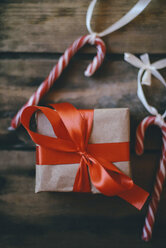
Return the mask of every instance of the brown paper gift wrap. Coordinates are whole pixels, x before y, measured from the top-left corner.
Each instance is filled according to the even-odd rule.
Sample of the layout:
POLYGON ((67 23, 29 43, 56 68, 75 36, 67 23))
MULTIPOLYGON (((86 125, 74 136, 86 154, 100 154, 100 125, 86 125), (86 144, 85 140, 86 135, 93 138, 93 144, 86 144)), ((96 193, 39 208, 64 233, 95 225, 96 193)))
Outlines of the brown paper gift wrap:
MULTIPOLYGON (((108 143, 129 142, 129 109, 125 108, 116 109, 94 109, 94 115, 93 126, 90 138, 89 143, 108 143)), ((36 181, 35 192, 46 191, 55 191, 68 192, 73 190, 73 186, 75 179, 76 174, 79 164, 62 164, 58 165, 36 165, 36 181)), ((49 136, 55 137, 52 127, 45 115, 41 113, 37 113, 37 129, 38 133, 49 136)), ((127 175, 131 177, 130 165, 129 161, 125 162, 117 162, 113 164, 119 168, 119 169, 127 175)), ((100 193, 92 184, 91 189, 92 193, 100 193)))

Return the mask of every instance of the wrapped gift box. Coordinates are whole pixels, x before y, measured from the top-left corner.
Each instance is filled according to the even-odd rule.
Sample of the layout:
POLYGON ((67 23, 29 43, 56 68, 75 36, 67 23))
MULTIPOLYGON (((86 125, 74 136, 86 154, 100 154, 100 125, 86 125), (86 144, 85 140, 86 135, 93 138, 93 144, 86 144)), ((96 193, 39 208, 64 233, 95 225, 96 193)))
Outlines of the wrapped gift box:
MULTIPOLYGON (((129 142, 129 115, 129 109, 125 108, 116 108, 112 109, 95 109, 94 114, 93 125, 89 143, 109 143, 129 142)), ((45 164, 40 165, 36 164, 36 183, 35 192, 46 191, 56 191, 67 192, 73 190, 73 186, 75 179, 76 174, 79 164, 69 164, 49 165, 45 164)), ((37 122, 37 129, 38 133, 49 136, 56 137, 54 133, 53 129, 50 123, 44 114, 39 111, 36 116, 37 122)), ((120 162, 115 162, 114 165, 116 166, 123 172, 131 178, 131 174, 130 165, 129 161, 122 161, 120 162)), ((99 193, 99 191, 91 184, 91 189, 92 193, 99 193)), ((128 147, 125 151, 129 154, 129 143, 128 143, 128 147)))
POLYGON ((134 183, 131 177, 129 161, 129 109, 106 109, 84 110, 77 110, 74 106, 69 103, 56 104, 51 105, 52 109, 47 107, 33 106, 26 107, 22 113, 21 120, 22 124, 27 130, 32 139, 36 144, 36 192, 45 191, 57 191, 66 192, 70 191, 79 192, 84 192, 101 193, 107 196, 113 196, 117 195, 139 209, 141 209, 149 194, 134 183), (35 113, 36 113, 37 127, 36 131, 33 130, 30 124, 35 113))

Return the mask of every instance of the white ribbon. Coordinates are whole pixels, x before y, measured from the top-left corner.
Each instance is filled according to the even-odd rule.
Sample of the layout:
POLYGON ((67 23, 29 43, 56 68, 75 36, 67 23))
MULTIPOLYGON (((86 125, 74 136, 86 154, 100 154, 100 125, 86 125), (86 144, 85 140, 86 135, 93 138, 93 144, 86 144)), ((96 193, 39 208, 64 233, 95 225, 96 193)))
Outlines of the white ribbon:
POLYGON ((149 105, 144 94, 143 90, 142 85, 146 85, 150 86, 151 84, 151 74, 153 74, 166 88, 166 82, 164 78, 162 76, 157 69, 161 69, 166 67, 166 59, 163 59, 158 61, 151 64, 150 63, 149 56, 147 53, 140 56, 140 59, 139 59, 135 56, 134 55, 129 53, 125 53, 124 56, 124 60, 136 67, 140 69, 139 70, 137 80, 138 86, 137 90, 137 94, 139 98, 149 113, 157 116, 160 122, 166 117, 166 109, 163 115, 160 115, 155 107, 149 105))
POLYGON ((86 18, 86 25, 88 30, 90 34, 95 35, 101 37, 105 36, 119 29, 124 26, 130 22, 140 14, 147 6, 151 1, 152 0, 140 0, 136 3, 132 9, 131 9, 119 20, 103 31, 99 33, 94 32, 91 27, 91 21, 92 15, 95 5, 97 1, 98 0, 92 0, 88 8, 86 18))

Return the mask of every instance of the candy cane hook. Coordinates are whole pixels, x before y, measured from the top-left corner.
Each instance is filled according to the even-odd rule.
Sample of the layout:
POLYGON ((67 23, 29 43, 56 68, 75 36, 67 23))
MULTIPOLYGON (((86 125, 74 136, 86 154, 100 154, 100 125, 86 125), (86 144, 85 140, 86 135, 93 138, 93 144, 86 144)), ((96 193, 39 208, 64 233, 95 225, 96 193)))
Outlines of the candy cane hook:
POLYGON ((51 71, 46 79, 41 84, 34 94, 33 94, 24 106, 20 109, 12 120, 10 130, 18 128, 20 124, 20 119, 22 112, 23 111, 25 107, 33 105, 38 105, 39 102, 44 95, 48 92, 55 82, 57 80, 69 63, 71 59, 79 49, 81 49, 84 45, 88 43, 92 45, 95 45, 97 49, 97 54, 87 68, 85 72, 85 76, 89 76, 93 75, 96 70, 97 70, 104 60, 106 49, 104 42, 98 37, 97 38, 94 34, 92 35, 86 35, 79 38, 72 43, 72 44, 65 52, 60 58, 57 63, 51 71))
POLYGON ((147 214, 145 219, 145 223, 143 229, 142 239, 145 241, 149 241, 150 240, 152 236, 153 228, 155 222, 155 218, 157 211, 160 199, 160 195, 161 195, 166 175, 166 123, 161 115, 156 115, 158 116, 149 116, 144 119, 140 124, 137 129, 136 136, 136 151, 138 155, 142 155, 144 148, 144 142, 143 144, 145 132, 149 125, 157 125, 161 128, 163 144, 162 153, 158 170, 156 177, 156 181, 155 182, 154 187, 148 209, 147 214))

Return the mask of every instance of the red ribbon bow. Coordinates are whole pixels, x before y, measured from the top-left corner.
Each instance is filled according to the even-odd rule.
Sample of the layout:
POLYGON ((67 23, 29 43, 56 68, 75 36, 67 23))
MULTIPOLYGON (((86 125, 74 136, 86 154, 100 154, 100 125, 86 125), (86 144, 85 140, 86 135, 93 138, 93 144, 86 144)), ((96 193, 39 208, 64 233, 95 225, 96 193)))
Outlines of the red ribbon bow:
POLYGON ((37 148, 37 164, 59 164, 80 163, 76 176, 73 188, 73 191, 78 192, 91 192, 90 178, 93 185, 103 194, 109 196, 117 195, 124 199, 137 208, 141 209, 148 196, 148 193, 133 183, 132 179, 119 170, 112 162, 125 161, 129 160, 129 142, 96 144, 88 144, 91 132, 93 121, 93 110, 78 110, 72 105, 68 103, 53 104, 52 106, 55 110, 45 107, 32 106, 25 108, 22 114, 21 119, 22 124, 27 130, 34 142, 39 145, 37 148), (51 124, 56 137, 50 137, 31 131, 29 125, 33 113, 39 110, 47 117, 51 124))

